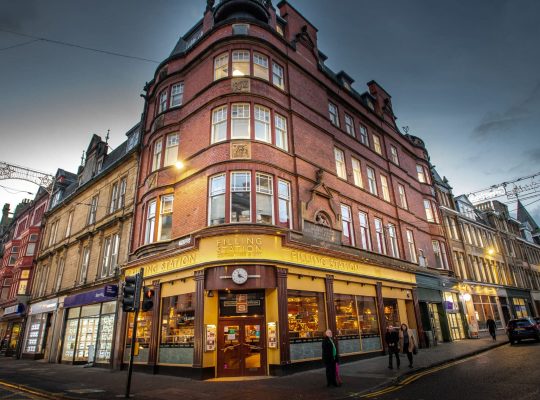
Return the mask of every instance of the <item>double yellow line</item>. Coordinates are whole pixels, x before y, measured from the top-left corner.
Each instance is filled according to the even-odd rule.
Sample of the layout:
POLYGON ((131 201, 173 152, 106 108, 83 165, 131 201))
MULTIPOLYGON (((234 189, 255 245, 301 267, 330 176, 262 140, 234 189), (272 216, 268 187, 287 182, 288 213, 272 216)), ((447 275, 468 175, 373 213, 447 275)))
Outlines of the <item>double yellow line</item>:
POLYGON ((459 360, 428 369, 409 376, 398 383, 394 385, 388 387, 375 392, 360 396, 360 398, 372 398, 393 392, 421 378, 422 377, 453 366, 467 361, 478 356, 474 355, 476 356, 469 357, 459 360))
POLYGON ((42 399, 53 400, 64 399, 68 399, 62 396, 54 395, 50 393, 40 391, 29 388, 23 385, 13 384, 0 380, 0 386, 9 389, 15 390, 36 396, 42 399))

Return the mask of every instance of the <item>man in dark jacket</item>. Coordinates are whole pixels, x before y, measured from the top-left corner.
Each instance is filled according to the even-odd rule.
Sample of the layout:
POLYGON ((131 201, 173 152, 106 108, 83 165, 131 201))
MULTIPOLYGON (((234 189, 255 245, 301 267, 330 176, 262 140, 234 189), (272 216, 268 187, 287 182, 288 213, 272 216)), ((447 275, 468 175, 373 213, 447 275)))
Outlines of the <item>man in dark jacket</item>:
POLYGON ((394 329, 392 325, 388 325, 385 335, 385 341, 387 345, 388 349, 389 359, 389 363, 388 368, 393 370, 393 359, 394 353, 396 358, 397 368, 401 367, 400 366, 399 349, 399 337, 398 332, 394 329))
POLYGON ((491 316, 489 316, 486 322, 490 335, 492 336, 493 340, 496 340, 496 324, 494 320, 493 320, 491 316))
POLYGON ((332 338, 332 331, 328 329, 325 333, 325 336, 322 343, 322 358, 326 368, 327 387, 333 386, 337 387, 338 385, 336 377, 336 364, 339 360, 336 344, 332 338))

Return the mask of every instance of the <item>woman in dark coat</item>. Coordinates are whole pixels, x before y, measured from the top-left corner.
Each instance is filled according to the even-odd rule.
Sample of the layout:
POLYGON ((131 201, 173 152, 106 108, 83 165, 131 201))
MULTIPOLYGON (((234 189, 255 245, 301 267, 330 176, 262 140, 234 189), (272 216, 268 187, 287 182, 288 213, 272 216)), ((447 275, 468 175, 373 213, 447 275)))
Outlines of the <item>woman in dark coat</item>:
POLYGON ((339 356, 337 350, 334 340, 332 338, 332 330, 328 330, 325 332, 325 336, 322 343, 322 358, 326 368, 327 387, 333 386, 337 387, 338 385, 336 377, 336 364, 339 360, 339 356))
POLYGON ((489 332, 494 341, 495 339, 496 341, 496 324, 492 317, 490 316, 489 316, 486 322, 489 332))
POLYGON ((416 342, 413 334, 408 330, 408 327, 404 322, 401 326, 399 334, 399 351, 407 355, 409 362, 409 368, 413 368, 413 353, 416 346, 416 342))

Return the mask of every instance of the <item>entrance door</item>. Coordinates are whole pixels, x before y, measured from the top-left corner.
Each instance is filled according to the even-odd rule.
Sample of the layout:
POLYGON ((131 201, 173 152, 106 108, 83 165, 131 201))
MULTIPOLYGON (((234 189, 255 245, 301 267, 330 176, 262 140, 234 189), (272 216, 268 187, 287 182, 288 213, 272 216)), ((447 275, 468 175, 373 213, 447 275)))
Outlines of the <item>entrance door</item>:
POLYGON ((218 330, 218 376, 222 377, 266 375, 266 345, 264 322, 263 318, 243 318, 241 319, 226 319, 220 320, 218 330))

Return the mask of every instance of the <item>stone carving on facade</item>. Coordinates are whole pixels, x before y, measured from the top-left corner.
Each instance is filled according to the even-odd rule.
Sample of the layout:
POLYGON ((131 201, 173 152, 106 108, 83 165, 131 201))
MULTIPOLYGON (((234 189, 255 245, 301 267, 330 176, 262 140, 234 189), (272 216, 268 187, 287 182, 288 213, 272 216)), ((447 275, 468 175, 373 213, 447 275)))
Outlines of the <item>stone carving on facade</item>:
POLYGON ((236 93, 241 92, 250 92, 250 79, 246 78, 235 78, 231 80, 231 88, 232 92, 236 93))
POLYGON ((157 184, 157 173, 154 173, 148 177, 146 181, 146 185, 148 189, 153 189, 157 184))
POLYGON ((250 143, 248 142, 233 142, 232 144, 231 142, 230 158, 233 159, 251 159, 251 154, 250 143))
MULTIPOLYGON (((339 205, 335 198, 333 192, 326 185, 323 181, 324 179, 324 169, 319 169, 316 173, 316 182, 313 188, 310 190, 311 194, 310 200, 306 204, 305 210, 309 212, 310 209, 310 205, 312 205, 316 197, 321 197, 326 199, 328 206, 332 212, 335 220, 339 220, 340 216, 340 210, 339 205)), ((329 219, 329 227, 332 227, 332 223, 329 219)), ((314 212, 314 218, 316 218, 318 214, 316 216, 314 212)))
POLYGON ((321 211, 318 211, 315 217, 315 222, 317 225, 321 225, 326 227, 330 227, 331 226, 329 217, 325 212, 321 211))

